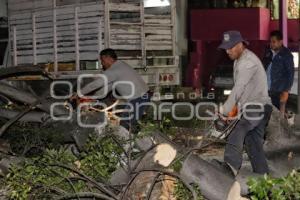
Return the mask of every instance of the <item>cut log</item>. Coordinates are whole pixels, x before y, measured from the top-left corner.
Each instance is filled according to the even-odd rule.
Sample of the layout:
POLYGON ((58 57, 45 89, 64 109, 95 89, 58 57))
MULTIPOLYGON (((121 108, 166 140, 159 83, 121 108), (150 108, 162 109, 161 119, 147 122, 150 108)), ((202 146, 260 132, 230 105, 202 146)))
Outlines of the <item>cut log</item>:
POLYGON ((163 166, 164 167, 168 167, 175 158, 177 154, 176 148, 175 150, 171 145, 167 144, 161 144, 157 146, 155 150, 154 158, 153 158, 155 163, 157 163, 163 166))
POLYGON ((138 175, 129 188, 124 199, 147 199, 147 197, 151 200, 177 200, 174 196, 174 191, 176 179, 167 175, 161 175, 160 176, 158 172, 143 172, 138 175), (156 178, 156 180, 158 179, 163 181, 158 181, 153 185, 152 185, 156 178))
MULTIPOLYGON (((0 81, 0 93, 4 95, 13 100, 24 103, 25 104, 30 105, 34 103, 38 100, 34 95, 28 92, 24 91, 21 90, 6 83, 2 81, 0 81)), ((38 108, 48 113, 50 113, 50 109, 51 105, 55 102, 48 100, 41 100, 39 105, 37 105, 38 108)), ((68 110, 61 107, 55 107, 53 113, 56 115, 64 115, 68 114, 68 110)))
POLYGON ((193 183, 198 185, 201 191, 201 194, 206 198, 210 200, 223 200, 227 199, 230 191, 235 181, 234 178, 226 174, 215 166, 199 157, 195 155, 190 155, 184 160, 182 168, 180 172, 181 176, 189 183, 193 183))
MULTIPOLYGON (((32 111, 28 113, 21 118, 20 117, 19 121, 26 122, 33 122, 42 123, 46 121, 50 118, 50 115, 44 112, 42 112, 32 111)), ((20 112, 18 111, 13 110, 5 109, 0 108, 0 117, 7 119, 11 119, 17 116, 20 112)))

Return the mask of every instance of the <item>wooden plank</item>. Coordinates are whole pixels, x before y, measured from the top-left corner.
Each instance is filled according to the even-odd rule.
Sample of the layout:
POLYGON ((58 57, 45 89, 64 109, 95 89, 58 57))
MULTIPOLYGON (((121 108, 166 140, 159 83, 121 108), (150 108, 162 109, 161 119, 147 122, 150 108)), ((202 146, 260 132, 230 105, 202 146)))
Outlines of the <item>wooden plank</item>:
POLYGON ((14 20, 10 20, 10 24, 13 25, 18 25, 27 24, 31 24, 32 22, 32 18, 27 18, 29 19, 22 19, 14 20))
POLYGON ((102 10, 100 10, 98 11, 83 12, 79 12, 78 15, 79 18, 96 17, 104 17, 104 11, 102 10))
POLYGON ((37 48, 36 43, 36 19, 35 14, 33 14, 32 19, 32 41, 33 57, 33 64, 35 65, 37 64, 36 59, 36 46, 37 48))
POLYGON ((152 14, 145 14, 144 17, 145 15, 145 19, 171 19, 171 15, 169 14, 162 15, 152 14))
MULTIPOLYGON (((72 52, 74 55, 73 59, 75 62, 76 58, 75 46, 73 43, 73 45, 61 47, 59 46, 57 47, 57 51, 58 55, 63 53, 67 53, 72 52)), ((46 48, 40 49, 38 48, 36 53, 37 57, 38 55, 49 54, 53 55, 53 49, 51 48, 46 48)), ((84 46, 80 48, 80 52, 85 52, 90 51, 94 52, 92 51, 98 52, 98 47, 94 45, 92 46, 84 46)), ((32 49, 27 49, 29 50, 18 50, 17 54, 18 56, 22 56, 26 55, 27 56, 31 56, 31 58, 33 53, 32 49)))
POLYGON ((94 23, 98 25, 99 25, 99 20, 103 21, 102 18, 103 17, 89 17, 87 18, 79 18, 79 24, 82 24, 80 25, 85 24, 94 23))
POLYGON ((9 12, 14 12, 24 10, 29 10, 33 8, 34 8, 34 4, 33 1, 29 1, 23 2, 14 3, 10 1, 8 1, 8 12, 11 13, 9 12))
POLYGON ((112 34, 111 36, 111 40, 120 40, 135 39, 139 39, 141 38, 139 34, 125 35, 121 34, 123 35, 117 34, 112 34))
POLYGON ((15 12, 27 10, 30 11, 33 9, 47 8, 51 8, 53 4, 52 5, 52 0, 48 0, 30 1, 21 1, 17 3, 14 3, 10 0, 8 2, 8 8, 9 12, 15 12))
POLYGON ((157 46, 164 45, 171 45, 172 47, 172 41, 163 40, 161 41, 150 41, 146 40, 146 45, 159 45, 157 46))
POLYGON ((53 48, 54 64, 54 72, 57 72, 58 68, 58 57, 57 40, 57 24, 56 19, 57 15, 56 4, 56 0, 53 0, 53 48))
MULTIPOLYGON (((50 44, 42 44, 41 46, 37 45, 36 54, 36 55, 45 54, 52 54, 53 52, 52 47, 53 49, 53 44, 49 43, 50 44)), ((59 52, 66 52, 70 51, 75 52, 75 46, 74 42, 65 42, 63 43, 59 43, 57 48, 59 52)), ((27 46, 29 47, 22 46, 24 47, 19 47, 17 48, 18 52, 18 55, 31 55, 32 57, 33 53, 32 46, 27 46)), ((98 46, 94 44, 86 44, 79 47, 79 50, 80 52, 85 51, 99 51, 98 46)), ((74 59, 75 61, 75 56, 74 59)))
MULTIPOLYGON (((53 43, 52 43, 53 41, 52 40, 48 40, 48 41, 41 43, 37 43, 37 51, 41 49, 48 49, 53 48, 53 43)), ((74 41, 70 42, 62 42, 58 43, 58 47, 74 47, 74 41)), ((32 45, 30 44, 25 44, 23 45, 18 45, 18 49, 31 49, 32 47, 32 45)), ((37 53, 39 53, 38 51, 37 53)))
MULTIPOLYGON (((48 38, 53 36, 53 28, 41 29, 36 30, 36 38, 42 39, 40 38, 48 38)), ((17 40, 26 40, 32 38, 32 30, 22 30, 17 32, 17 40)), ((56 31, 59 36, 67 36, 74 35, 74 30, 67 29, 67 30, 56 31)), ((85 35, 97 35, 98 32, 96 30, 92 29, 87 29, 85 30, 80 30, 80 34, 84 36, 85 35)), ((12 33, 11 31, 11 35, 12 37, 12 33)))
POLYGON ((152 41, 159 40, 172 40, 172 36, 170 35, 147 35, 146 38, 146 40, 154 40, 152 41))
POLYGON ((127 12, 140 12, 140 8, 139 4, 135 4, 123 3, 110 3, 109 8, 110 11, 127 12))
POLYGON ((79 24, 78 13, 79 9, 77 6, 75 9, 75 19, 74 17, 75 21, 75 51, 76 57, 75 61, 76 67, 76 71, 79 71, 80 69, 80 60, 79 43, 79 24))
MULTIPOLYGON (((26 40, 32 40, 32 32, 31 30, 31 34, 22 35, 18 35, 17 33, 17 40, 19 44, 19 41, 26 40)), ((13 35, 13 34, 14 33, 10 34, 13 35)))
POLYGON ((105 33, 104 31, 105 43, 105 48, 110 48, 110 37, 111 33, 110 26, 110 9, 109 0, 105 0, 104 3, 105 1, 105 13, 104 20, 105 20, 104 24, 105 28, 104 27, 105 33))
MULTIPOLYGON (((53 37, 53 28, 44 28, 46 29, 42 29, 36 30, 36 38, 39 39, 47 39, 53 37)), ((28 40, 32 38, 32 30, 22 30, 17 32, 17 41, 19 41, 28 40)), ((79 33, 81 37, 86 38, 84 37, 97 36, 98 34, 98 30, 94 28, 90 29, 79 29, 79 33)), ((74 35, 74 31, 72 30, 64 30, 58 32, 60 36, 69 36, 74 35)), ((129 35, 128 37, 131 38, 131 36, 132 36, 133 40, 135 38, 139 38, 135 35, 129 35)), ((122 36, 124 35, 120 36, 120 39, 126 39, 126 36, 122 36)), ((13 36, 11 31, 11 33, 11 39, 13 36)))
POLYGON ((156 28, 154 27, 147 27, 146 25, 145 29, 145 33, 147 34, 151 34, 166 35, 171 35, 172 32, 171 29, 157 29, 157 26, 156 28))
MULTIPOLYGON (((49 54, 53 55, 53 49, 51 48, 52 49, 48 48, 43 48, 45 49, 37 49, 36 55, 47 54, 49 54)), ((27 55, 25 56, 31 56, 31 58, 33 53, 32 49, 28 49, 30 50, 19 50, 18 52, 18 56, 23 56, 27 55)))
POLYGON ((115 49, 116 50, 141 50, 141 45, 117 45, 117 44, 115 45, 111 44, 111 48, 115 49))
POLYGON ((13 62, 14 66, 17 66, 18 65, 17 56, 17 42, 16 35, 17 29, 16 31, 16 26, 13 26, 13 62))
POLYGON ((88 13, 98 11, 104 12, 104 3, 96 3, 98 4, 86 5, 82 5, 79 9, 79 14, 80 12, 79 16, 81 16, 81 14, 86 13, 88 13))
POLYGON ((125 40, 121 41, 117 40, 111 40, 111 45, 140 45, 140 49, 141 47, 141 40, 125 40))
POLYGON ((20 25, 16 25, 16 27, 19 28, 17 29, 21 31, 24 30, 31 30, 32 32, 32 23, 28 24, 20 25))
POLYGON ((160 46, 154 45, 156 46, 147 46, 147 50, 172 50, 172 45, 165 45, 167 46, 163 45, 158 45, 160 46))
MULTIPOLYGON (((62 53, 58 55, 58 62, 66 62, 70 61, 70 62, 74 61, 75 54, 73 53, 62 53)), ((87 52, 81 53, 80 58, 82 60, 97 60, 98 54, 98 52, 96 51, 94 52, 87 52)), ((53 62, 53 55, 51 54, 48 54, 44 55, 38 55, 37 58, 37 63, 44 63, 53 62)), ((18 56, 19 61, 20 59, 20 64, 32 63, 32 56, 18 56)))
POLYGON ((47 17, 52 17, 53 15, 53 13, 52 8, 53 10, 52 6, 51 9, 43 10, 39 10, 35 11, 33 10, 30 12, 34 12, 38 20, 39 19, 47 17))
POLYGON ((171 24, 171 19, 161 19, 158 18, 154 19, 145 19, 145 24, 171 24))
MULTIPOLYGON (((97 40, 83 40, 85 41, 80 41, 79 44, 80 44, 80 48, 86 46, 91 46, 97 44, 97 40)), ((103 49, 104 46, 104 42, 103 39, 101 43, 103 49)))
MULTIPOLYGON (((100 53, 103 49, 104 45, 103 47, 103 40, 104 28, 102 28, 102 26, 103 22, 102 24, 103 19, 101 18, 99 18, 98 27, 99 25, 98 30, 98 52, 100 53)), ((99 56, 99 62, 101 61, 99 56)))
POLYGON ((135 29, 130 29, 130 30, 123 28, 125 29, 111 29, 110 31, 111 35, 115 34, 114 35, 118 34, 122 35, 120 34, 129 35, 139 35, 141 34, 141 30, 137 29, 133 30, 135 29))
MULTIPOLYGON (((176 33, 177 29, 176 22, 176 15, 177 17, 176 10, 176 2, 175 0, 171 0, 171 13, 172 19, 171 19, 173 27, 172 28, 172 42, 173 56, 176 56, 177 54, 177 48, 176 44, 177 40, 176 33)), ((176 63, 176 65, 179 65, 179 63, 176 63)), ((177 59, 176 60, 177 62, 177 59)))
POLYGON ((73 16, 73 19, 63 20, 57 20, 57 26, 60 27, 69 26, 67 27, 71 26, 74 26, 75 28, 75 24, 74 17, 76 16, 73 16))
POLYGON ((14 14, 10 13, 9 15, 9 19, 12 20, 28 19, 30 20, 31 18, 31 14, 32 16, 31 12, 26 12, 28 13, 16 13, 14 14))
POLYGON ((93 51, 95 52, 81 52, 80 56, 80 60, 94 60, 94 61, 98 60, 98 54, 99 56, 98 51, 93 51))
POLYGON ((32 56, 18 56, 19 64, 31 64, 32 62, 32 56))

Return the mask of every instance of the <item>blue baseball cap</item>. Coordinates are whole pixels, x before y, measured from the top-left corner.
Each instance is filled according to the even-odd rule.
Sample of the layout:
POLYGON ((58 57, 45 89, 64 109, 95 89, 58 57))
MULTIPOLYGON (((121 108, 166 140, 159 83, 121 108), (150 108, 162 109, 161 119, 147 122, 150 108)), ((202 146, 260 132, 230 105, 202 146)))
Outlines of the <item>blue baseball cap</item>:
POLYGON ((238 31, 228 31, 223 34, 223 39, 222 44, 217 48, 226 50, 229 49, 230 49, 240 42, 242 42, 246 44, 247 45, 249 45, 249 42, 242 38, 241 33, 238 31))

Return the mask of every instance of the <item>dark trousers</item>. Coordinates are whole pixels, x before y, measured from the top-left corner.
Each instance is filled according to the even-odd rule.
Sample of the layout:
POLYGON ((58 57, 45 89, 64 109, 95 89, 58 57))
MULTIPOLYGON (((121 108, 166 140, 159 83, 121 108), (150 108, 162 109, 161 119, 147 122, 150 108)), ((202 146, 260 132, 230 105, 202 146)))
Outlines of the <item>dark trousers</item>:
POLYGON ((124 127, 128 130, 132 129, 135 133, 135 131, 137 127, 137 121, 141 119, 147 107, 147 105, 142 105, 142 104, 150 102, 150 99, 151 97, 149 93, 147 93, 141 97, 134 99, 128 102, 127 105, 122 105, 122 109, 128 110, 132 109, 132 112, 124 112, 119 116, 122 117, 126 117, 126 118, 130 117, 132 119, 125 120, 121 120, 120 125, 124 127))
POLYGON ((272 105, 265 105, 264 108, 265 108, 263 113, 253 113, 249 114, 249 116, 260 116, 263 114, 263 118, 260 120, 251 120, 247 119, 243 116, 232 131, 228 138, 228 140, 225 149, 224 157, 224 161, 229 164, 238 171, 241 167, 242 163, 243 147, 245 146, 246 151, 250 160, 254 173, 264 174, 269 172, 267 163, 263 148, 263 146, 265 135, 265 128, 267 125, 271 115, 272 111, 272 105))
POLYGON ((269 91, 269 95, 272 101, 272 103, 279 111, 280 109, 280 98, 281 92, 269 91))

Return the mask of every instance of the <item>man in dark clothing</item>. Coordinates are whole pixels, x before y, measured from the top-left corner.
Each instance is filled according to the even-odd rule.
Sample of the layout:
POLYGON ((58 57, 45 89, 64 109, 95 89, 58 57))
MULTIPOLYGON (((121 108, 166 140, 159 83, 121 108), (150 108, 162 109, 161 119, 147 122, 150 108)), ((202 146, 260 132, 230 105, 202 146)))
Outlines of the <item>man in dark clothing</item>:
POLYGON ((91 82, 83 87, 79 90, 82 96, 89 94, 92 92, 101 96, 101 94, 109 92, 115 89, 118 94, 114 98, 120 98, 127 101, 126 103, 118 106, 125 110, 129 110, 121 114, 121 120, 120 124, 127 129, 130 130, 134 129, 137 124, 137 120, 141 119, 146 107, 146 103, 150 102, 149 88, 148 86, 139 74, 130 66, 126 63, 117 59, 117 55, 113 49, 104 49, 100 54, 101 63, 105 72, 101 73, 107 78, 106 82, 102 79, 97 79, 91 82), (104 90, 105 86, 107 91, 104 90))
POLYGON ((262 64, 258 57, 252 52, 246 48, 248 42, 242 38, 240 32, 236 31, 228 31, 223 34, 223 41, 219 48, 225 50, 231 60, 234 60, 234 64, 233 68, 234 86, 230 95, 220 111, 224 118, 229 117, 231 111, 236 105, 242 115, 228 137, 226 146, 225 147, 224 158, 225 164, 231 168, 234 175, 237 175, 242 165, 243 157, 243 152, 244 146, 251 162, 254 173, 264 174, 269 172, 267 161, 264 152, 263 147, 265 132, 265 128, 269 120, 272 110, 271 101, 268 95, 267 81, 267 77, 262 64))
POLYGON ((269 94, 272 100, 272 104, 280 110, 283 115, 285 114, 285 109, 286 103, 288 99, 288 94, 292 87, 294 79, 294 67, 293 56, 288 48, 284 47, 283 42, 283 37, 281 31, 273 31, 270 35, 270 49, 268 49, 265 56, 263 60, 264 65, 267 72, 269 94))

